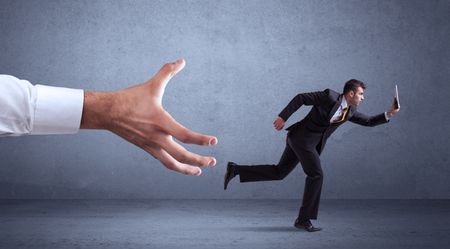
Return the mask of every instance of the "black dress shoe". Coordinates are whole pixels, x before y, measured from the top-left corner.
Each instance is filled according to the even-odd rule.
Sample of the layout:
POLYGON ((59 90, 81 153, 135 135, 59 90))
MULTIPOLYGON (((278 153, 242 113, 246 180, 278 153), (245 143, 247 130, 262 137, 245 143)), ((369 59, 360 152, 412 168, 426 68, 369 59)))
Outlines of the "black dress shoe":
POLYGON ((238 166, 233 162, 228 162, 226 172, 224 178, 224 190, 228 189, 227 188, 227 186, 231 179, 235 178, 233 177, 235 176, 233 167, 236 166, 238 166))
POLYGON ((323 230, 321 229, 323 228, 315 227, 314 227, 309 219, 305 221, 299 221, 299 219, 297 219, 294 224, 295 227, 299 229, 303 229, 309 232, 315 232, 323 230))

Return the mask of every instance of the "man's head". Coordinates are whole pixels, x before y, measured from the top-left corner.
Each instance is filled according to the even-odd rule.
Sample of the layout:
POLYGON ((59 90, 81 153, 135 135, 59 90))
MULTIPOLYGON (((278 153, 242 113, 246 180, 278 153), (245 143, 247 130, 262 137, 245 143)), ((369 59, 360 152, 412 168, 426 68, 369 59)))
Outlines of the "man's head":
POLYGON ((349 105, 357 106, 361 103, 364 98, 364 91, 366 87, 364 83, 361 81, 355 79, 351 79, 345 83, 343 93, 346 100, 349 105))

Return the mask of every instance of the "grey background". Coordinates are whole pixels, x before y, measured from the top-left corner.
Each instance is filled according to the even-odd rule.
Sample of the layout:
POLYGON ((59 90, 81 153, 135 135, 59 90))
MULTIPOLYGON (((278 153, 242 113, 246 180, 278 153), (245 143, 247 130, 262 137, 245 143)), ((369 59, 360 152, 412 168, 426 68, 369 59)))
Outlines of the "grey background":
MULTIPOLYGON (((366 99, 360 110, 371 115, 387 110, 392 100, 394 83, 399 85, 402 110, 389 124, 369 129, 349 123, 341 127, 328 142, 322 158, 325 175, 323 198, 450 198, 450 174, 448 149, 450 136, 449 94, 450 58, 450 1, 14 1, 0 0, 0 73, 13 75, 36 83, 94 90, 117 90, 150 78, 163 63, 184 57, 188 65, 169 84, 163 102, 167 110, 179 121, 191 129, 218 136, 219 144, 213 148, 187 147, 196 152, 214 156, 219 160, 216 168, 204 169, 202 177, 189 177, 167 170, 157 161, 136 147, 105 131, 80 131, 77 135, 10 137, 0 139, 0 198, 286 198, 301 198, 304 180, 301 168, 297 167, 283 182, 240 184, 235 179, 226 192, 221 189, 226 162, 230 160, 248 164, 277 162, 284 147, 286 133, 274 131, 271 122, 296 93, 330 88, 340 91, 345 81, 351 78, 363 80, 367 84, 366 99)), ((306 114, 309 108, 304 107, 291 117, 288 124, 295 122, 306 114)))

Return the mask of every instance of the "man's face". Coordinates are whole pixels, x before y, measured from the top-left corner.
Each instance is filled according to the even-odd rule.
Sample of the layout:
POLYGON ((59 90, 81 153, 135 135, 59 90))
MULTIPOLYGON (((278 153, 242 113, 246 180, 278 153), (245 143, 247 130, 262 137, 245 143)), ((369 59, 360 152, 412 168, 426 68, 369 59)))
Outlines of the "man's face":
POLYGON ((348 93, 348 97, 347 101, 350 105, 357 106, 361 103, 364 98, 364 90, 362 87, 358 87, 356 91, 357 92, 351 91, 348 93))

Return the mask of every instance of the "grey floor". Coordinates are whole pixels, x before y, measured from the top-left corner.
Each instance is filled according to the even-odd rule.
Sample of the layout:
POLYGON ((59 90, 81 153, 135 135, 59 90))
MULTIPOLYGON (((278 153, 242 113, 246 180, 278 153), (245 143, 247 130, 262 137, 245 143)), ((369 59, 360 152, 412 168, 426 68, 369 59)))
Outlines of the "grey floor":
POLYGON ((170 248, 234 248, 369 248, 447 248, 450 243, 450 200, 323 200, 321 204, 320 215, 315 224, 325 229, 319 233, 309 233, 295 229, 292 224, 297 212, 299 201, 287 200, 146 200, 142 201, 110 200, 26 200, 0 200, 0 248, 170 248))

